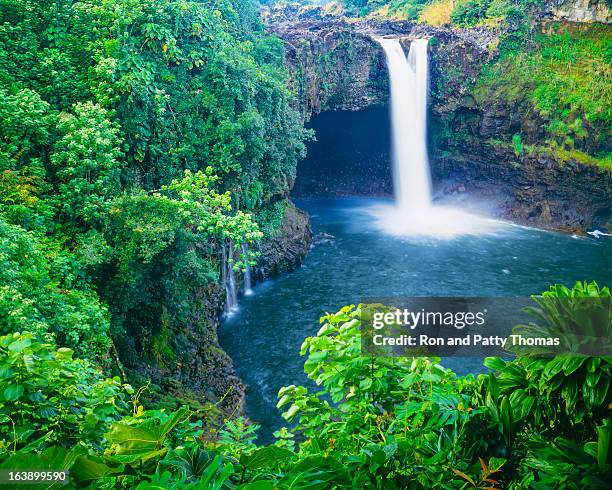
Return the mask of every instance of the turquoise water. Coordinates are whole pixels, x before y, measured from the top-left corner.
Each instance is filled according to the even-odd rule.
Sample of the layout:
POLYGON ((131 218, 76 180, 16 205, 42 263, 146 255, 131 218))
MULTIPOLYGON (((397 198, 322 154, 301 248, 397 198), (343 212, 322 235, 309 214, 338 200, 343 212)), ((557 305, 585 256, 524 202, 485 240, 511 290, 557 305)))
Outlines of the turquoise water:
MULTIPOLYGON (((314 245, 301 269, 255 286, 254 295, 241 298, 238 311, 223 322, 219 332, 221 345, 232 358, 237 374, 248 384, 247 413, 250 418, 262 425, 261 435, 265 439, 284 422, 275 407, 278 389, 282 386, 306 382, 299 350, 304 338, 316 333, 319 327, 319 318, 327 312, 335 312, 344 305, 358 303, 368 297, 411 296, 525 296, 545 290, 552 283, 571 285, 578 280, 596 280, 600 285, 612 283, 611 260, 612 242, 610 238, 574 238, 569 235, 501 224, 488 234, 460 236, 452 239, 396 237, 381 233, 365 208, 389 201, 365 199, 300 200, 295 203, 311 214, 314 233, 324 232, 335 236, 331 242, 314 245)), ((477 372, 482 369, 481 359, 448 359, 445 364, 460 373, 477 372)))

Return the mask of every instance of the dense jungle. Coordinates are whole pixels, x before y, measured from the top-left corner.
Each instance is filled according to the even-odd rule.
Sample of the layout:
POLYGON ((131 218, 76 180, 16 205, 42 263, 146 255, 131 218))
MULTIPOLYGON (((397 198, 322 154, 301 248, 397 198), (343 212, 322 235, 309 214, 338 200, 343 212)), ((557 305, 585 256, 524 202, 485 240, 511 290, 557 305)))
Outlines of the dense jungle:
POLYGON ((612 477, 612 356, 592 356, 593 348, 611 350, 612 204, 612 35, 609 0, 349 0, 290 3, 271 0, 0 0, 0 488, 182 489, 573 489, 610 488, 612 477), (524 331, 550 329, 568 340, 587 331, 590 339, 562 354, 552 350, 449 361, 438 357, 374 357, 361 350, 363 301, 388 296, 523 296, 531 318, 524 331), (416 40, 425 40, 427 93, 423 131, 432 202, 475 214, 450 215, 433 233, 399 233, 377 220, 398 198, 397 149, 390 148, 394 127, 390 59, 380 39, 393 39, 408 59, 416 40))

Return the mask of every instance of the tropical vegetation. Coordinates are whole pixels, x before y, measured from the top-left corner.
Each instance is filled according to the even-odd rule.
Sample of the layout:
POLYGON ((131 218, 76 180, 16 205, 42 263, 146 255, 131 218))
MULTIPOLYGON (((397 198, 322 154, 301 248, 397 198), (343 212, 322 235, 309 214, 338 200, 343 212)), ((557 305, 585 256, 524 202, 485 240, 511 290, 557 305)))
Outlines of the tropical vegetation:
POLYGON ((188 328, 190 298, 207 285, 219 283, 222 248, 228 249, 234 267, 239 268, 248 257, 241 257, 241 244, 250 244, 278 228, 298 160, 304 153, 304 139, 308 136, 287 86, 281 41, 264 33, 258 19, 257 5, 249 1, 75 1, 2 0, 0 12, 0 285, 1 335, 28 329, 39 339, 73 349, 77 356, 118 369, 117 358, 129 369, 138 362, 172 357, 172 351, 158 350, 162 336, 188 328))
MULTIPOLYGON (((255 440, 257 428, 240 419, 224 421, 220 427, 207 426, 205 411, 190 411, 186 406, 173 412, 143 408, 138 392, 114 378, 105 378, 89 361, 76 359, 71 349, 40 341, 31 333, 17 332, 0 337, 0 470, 69 470, 69 487, 112 488, 435 488, 446 489, 607 488, 612 474, 612 426, 609 391, 612 380, 612 357, 591 357, 578 350, 572 354, 519 352, 515 359, 486 358, 484 362, 489 374, 458 376, 434 358, 387 358, 362 355, 360 335, 361 307, 348 306, 321 319, 322 326, 315 336, 305 339, 301 353, 307 357, 303 369, 320 391, 293 385, 280 389, 278 405, 291 425, 276 432, 274 444, 258 445, 255 440)), ((590 331, 585 321, 594 329, 590 342, 611 344, 610 291, 595 284, 579 283, 572 289, 556 285, 539 297, 530 311, 535 321, 519 328, 522 334, 547 328, 563 338, 590 331)))
MULTIPOLYGON (((193 324, 194 301, 220 282, 225 264, 240 270, 253 258, 242 249, 278 232, 290 203, 286 200, 308 137, 294 95, 288 88, 282 42, 266 33, 258 18, 258 5, 248 0, 56 0, 0 0, 0 475, 61 470, 68 472, 68 482, 42 482, 38 487, 146 488, 606 488, 612 476, 610 401, 611 359, 579 351, 568 357, 549 352, 521 353, 514 359, 487 358, 488 374, 461 377, 433 358, 371 358, 360 351, 360 307, 348 306, 323 318, 319 334, 304 341, 305 372, 320 392, 301 385, 282 388, 278 404, 288 423, 268 446, 257 443, 257 425, 220 410, 221 393, 177 409, 188 397, 167 404, 163 393, 138 378, 138 368, 179 364, 176 354, 185 338, 205 327, 193 324)), ((585 89, 590 76, 609 75, 609 55, 597 29, 573 32, 558 29, 533 35, 534 49, 516 42, 524 30, 504 38, 499 55, 485 69, 474 90, 483 97, 495 90, 511 102, 529 93, 529 100, 546 121, 546 151, 581 153, 600 162, 609 113, 596 102, 607 95, 604 83, 585 89), (505 76, 517 83, 516 92, 498 87, 505 76), (586 137, 589 127, 602 137, 586 137)), ((520 327, 525 332, 550 327, 568 339, 592 317, 606 326, 597 337, 609 339, 610 293, 607 288, 580 282, 572 290, 556 285, 541 298, 563 298, 563 303, 538 302, 533 324, 520 327), (584 297, 594 299, 587 310, 582 307, 584 297)), ((437 2, 407 0, 390 4, 408 18, 458 26, 491 25, 515 18, 523 30, 528 9, 506 0, 437 2)), ((517 156, 533 149, 533 143, 516 134, 510 143, 517 156)), ((383 3, 347 3, 364 15, 383 3)))

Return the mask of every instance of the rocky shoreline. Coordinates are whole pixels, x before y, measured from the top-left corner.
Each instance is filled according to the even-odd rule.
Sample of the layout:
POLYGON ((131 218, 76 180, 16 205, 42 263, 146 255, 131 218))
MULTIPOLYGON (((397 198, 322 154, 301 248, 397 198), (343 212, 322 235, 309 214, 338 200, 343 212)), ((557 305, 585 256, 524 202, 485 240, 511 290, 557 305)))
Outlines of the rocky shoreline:
MULTIPOLYGON (((199 289, 189 303, 190 313, 186 328, 179 332, 174 332, 171 343, 174 356, 173 363, 143 363, 130 369, 129 373, 143 381, 149 379, 153 386, 148 396, 158 401, 163 399, 165 404, 189 402, 196 407, 200 404, 214 403, 218 411, 217 416, 224 418, 244 414, 246 386, 235 373, 232 361, 219 344, 218 333, 226 300, 224 288, 217 283, 199 289)), ((301 265, 310 247, 312 236, 309 216, 290 203, 287 207, 281 224, 276 234, 260 244, 258 265, 253 274, 255 283, 295 269, 301 265)))

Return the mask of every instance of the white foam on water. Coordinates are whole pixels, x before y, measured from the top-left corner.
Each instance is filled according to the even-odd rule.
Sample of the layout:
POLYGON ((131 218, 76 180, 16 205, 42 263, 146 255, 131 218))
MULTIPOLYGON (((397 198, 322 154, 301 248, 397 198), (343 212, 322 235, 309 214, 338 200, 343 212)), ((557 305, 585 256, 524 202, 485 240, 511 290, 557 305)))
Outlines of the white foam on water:
POLYGON ((444 206, 431 206, 426 213, 408 213, 394 204, 377 204, 367 208, 365 212, 374 218, 374 226, 381 231, 388 234, 398 236, 418 236, 435 237, 441 239, 450 239, 464 235, 473 235, 494 234, 504 228, 508 229, 508 224, 501 221, 468 213, 456 208, 444 206))

